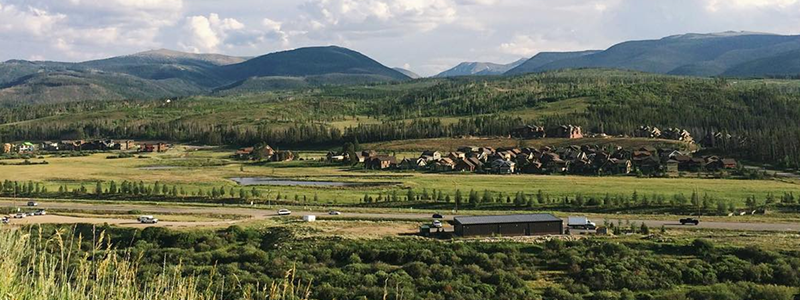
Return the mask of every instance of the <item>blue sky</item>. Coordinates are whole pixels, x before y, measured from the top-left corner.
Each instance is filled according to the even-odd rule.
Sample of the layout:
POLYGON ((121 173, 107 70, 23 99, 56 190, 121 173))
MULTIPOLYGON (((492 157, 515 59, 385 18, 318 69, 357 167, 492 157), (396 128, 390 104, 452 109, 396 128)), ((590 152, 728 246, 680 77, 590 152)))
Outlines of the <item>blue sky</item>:
POLYGON ((624 40, 649 39, 690 32, 701 33, 739 30, 789 34, 800 33, 800 0, 458 0, 182 0, 0 0, 0 60, 15 59, 75 61, 109 57, 162 48, 191 52, 209 52, 246 56, 254 56, 276 51, 306 46, 339 45, 360 51, 389 66, 405 67, 424 75, 432 75, 463 61, 509 62, 544 51, 603 49, 624 40))

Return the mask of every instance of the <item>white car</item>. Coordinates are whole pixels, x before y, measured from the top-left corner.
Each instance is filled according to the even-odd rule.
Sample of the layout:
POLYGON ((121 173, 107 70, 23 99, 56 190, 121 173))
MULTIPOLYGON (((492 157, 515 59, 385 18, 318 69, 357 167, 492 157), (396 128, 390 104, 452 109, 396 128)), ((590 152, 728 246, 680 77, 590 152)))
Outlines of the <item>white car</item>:
POLYGON ((24 213, 18 213, 14 215, 13 218, 18 219, 22 219, 28 216, 24 213))
POLYGON ((41 209, 42 210, 39 210, 33 213, 34 216, 42 216, 47 215, 47 212, 45 210, 41 209))
POLYGON ((158 223, 158 219, 157 219, 152 216, 140 216, 138 219, 139 222, 143 224, 154 224, 158 223))
POLYGON ((10 220, 9 219, 8 217, 2 217, 4 218, 0 218, 0 222, 3 224, 8 224, 10 220))
POLYGON ((286 209, 281 209, 280 210, 279 209, 277 213, 280 217, 281 216, 291 215, 292 212, 290 210, 286 209))
POLYGON ((331 211, 330 210, 329 215, 337 215, 337 216, 342 214, 341 212, 337 211, 331 211))
POLYGON ((31 201, 27 203, 27 206, 31 207, 35 207, 38 206, 38 203, 33 201, 31 201))
POLYGON ((433 227, 436 228, 442 228, 443 226, 442 222, 439 220, 434 220, 432 224, 433 227))

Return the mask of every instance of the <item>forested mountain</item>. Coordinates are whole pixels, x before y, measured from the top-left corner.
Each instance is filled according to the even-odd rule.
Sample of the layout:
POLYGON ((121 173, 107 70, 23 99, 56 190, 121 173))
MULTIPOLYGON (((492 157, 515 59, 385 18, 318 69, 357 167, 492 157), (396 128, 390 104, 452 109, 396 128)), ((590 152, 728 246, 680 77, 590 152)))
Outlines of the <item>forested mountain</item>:
POLYGON ((339 47, 317 47, 300 49, 271 54, 253 59, 212 54, 194 54, 165 50, 157 50, 106 59, 78 63, 36 62, 17 60, 0 63, 0 103, 45 102, 62 102, 87 100, 151 99, 203 94, 248 85, 256 92, 293 87, 292 85, 275 85, 253 84, 249 81, 260 81, 267 77, 292 77, 292 82, 300 82, 310 86, 332 84, 354 84, 410 79, 405 75, 388 68, 357 52, 339 47))
POLYGON ((604 51, 562 59, 543 64, 537 64, 510 72, 510 74, 517 74, 569 68, 609 68, 624 69, 663 74, 698 76, 732 75, 746 77, 756 77, 772 75, 800 75, 800 66, 791 63, 800 48, 800 36, 794 36, 741 32, 726 32, 714 34, 691 34, 672 36, 657 40, 631 41, 615 45, 604 51))
POLYGON ((476 75, 480 76, 495 75, 501 75, 512 69, 528 61, 524 58, 508 64, 498 64, 486 62, 465 62, 461 63, 455 67, 441 73, 435 76, 440 78, 447 77, 467 76, 476 75))
POLYGON ((505 75, 513 75, 537 72, 541 67, 554 62, 583 56, 601 52, 596 50, 586 50, 588 51, 564 52, 544 52, 540 53, 505 73, 505 75))
POLYGON ((381 80, 406 80, 410 78, 399 72, 389 68, 362 54, 345 48, 332 46, 328 47, 312 47, 274 53, 255 58, 241 63, 220 67, 216 69, 218 75, 232 81, 239 81, 254 77, 267 77, 278 76, 297 77, 314 76, 332 74, 369 75, 381 80))

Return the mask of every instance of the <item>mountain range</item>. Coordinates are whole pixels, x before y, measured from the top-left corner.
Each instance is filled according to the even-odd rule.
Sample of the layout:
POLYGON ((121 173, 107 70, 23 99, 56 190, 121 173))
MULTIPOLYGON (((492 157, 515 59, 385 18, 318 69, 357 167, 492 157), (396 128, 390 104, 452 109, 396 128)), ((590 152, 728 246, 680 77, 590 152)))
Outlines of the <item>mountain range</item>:
POLYGON ((487 62, 464 62, 452 68, 434 76, 440 78, 447 77, 470 76, 482 76, 501 75, 529 60, 526 57, 517 61, 507 64, 499 64, 487 62))
POLYGON ((165 50, 149 51, 130 55, 77 63, 49 62, 38 62, 15 60, 0 63, 0 103, 17 102, 29 103, 86 100, 145 98, 162 98, 218 92, 230 93, 333 84, 357 84, 411 79, 402 73, 387 67, 358 52, 340 47, 312 47, 274 53, 252 58, 228 56, 215 54, 194 54, 165 50))
MULTIPOLYGON (((150 99, 205 94, 236 94, 280 89, 313 87, 327 85, 367 84, 377 82, 400 81, 419 77, 408 70, 388 67, 356 51, 335 46, 302 48, 274 53, 252 58, 209 54, 194 54, 165 50, 158 50, 111 58, 77 63, 11 60, 0 64, 0 104, 49 102, 83 100, 150 99)), ((609 68, 634 70, 653 73, 688 76, 766 77, 773 76, 797 76, 800 72, 800 36, 745 32, 726 32, 711 34, 688 34, 665 37, 661 39, 623 42, 604 50, 592 50, 573 52, 543 52, 529 59, 507 64, 472 62, 461 64, 435 77, 506 75, 515 75, 561 69, 582 68, 609 68)))
POLYGON ((800 36, 793 36, 745 32, 726 32, 711 34, 688 34, 671 36, 656 40, 630 41, 615 45, 604 51, 595 51, 552 53, 543 53, 505 74, 510 75, 570 68, 609 68, 634 70, 653 73, 690 76, 730 76, 741 77, 792 76, 800 73, 800 36))

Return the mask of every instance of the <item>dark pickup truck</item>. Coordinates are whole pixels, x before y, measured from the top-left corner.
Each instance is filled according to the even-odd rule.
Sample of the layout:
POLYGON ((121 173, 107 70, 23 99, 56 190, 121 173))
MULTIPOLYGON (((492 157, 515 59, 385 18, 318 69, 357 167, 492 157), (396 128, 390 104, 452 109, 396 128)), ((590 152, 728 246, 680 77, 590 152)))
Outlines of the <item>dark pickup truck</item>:
POLYGON ((696 219, 692 218, 685 218, 680 220, 681 225, 693 224, 694 225, 699 225, 700 221, 696 219))

